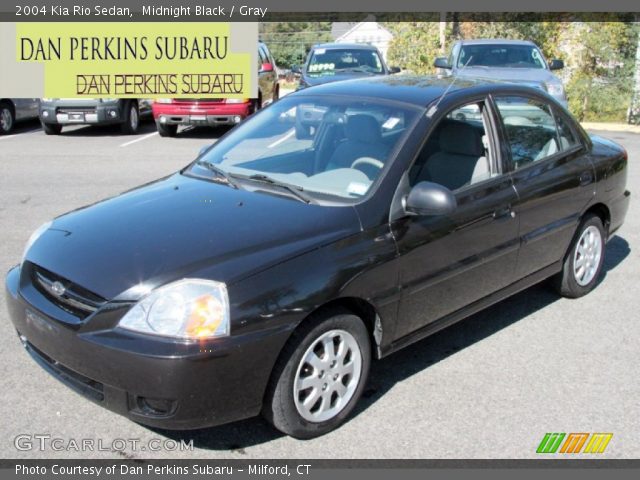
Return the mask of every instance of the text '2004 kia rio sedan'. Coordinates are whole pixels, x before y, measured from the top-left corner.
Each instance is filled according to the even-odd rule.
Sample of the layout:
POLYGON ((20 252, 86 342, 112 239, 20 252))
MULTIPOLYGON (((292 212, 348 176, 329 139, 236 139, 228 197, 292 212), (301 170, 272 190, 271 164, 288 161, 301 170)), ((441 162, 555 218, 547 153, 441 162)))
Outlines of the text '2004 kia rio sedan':
POLYGON ((601 138, 589 137, 559 104, 544 93, 524 86, 459 82, 405 76, 332 83, 289 95, 235 128, 178 173, 97 204, 65 214, 39 228, 29 240, 21 264, 8 273, 6 284, 11 318, 26 349, 48 371, 90 399, 139 423, 170 429, 187 429, 225 423, 261 413, 280 430, 299 439, 323 434, 344 422, 363 392, 372 358, 382 357, 550 276, 562 295, 579 298, 595 287, 603 264, 606 241, 623 222, 630 196, 626 188, 627 153, 622 147, 601 138), (301 119, 305 123, 304 135, 297 134, 301 119))

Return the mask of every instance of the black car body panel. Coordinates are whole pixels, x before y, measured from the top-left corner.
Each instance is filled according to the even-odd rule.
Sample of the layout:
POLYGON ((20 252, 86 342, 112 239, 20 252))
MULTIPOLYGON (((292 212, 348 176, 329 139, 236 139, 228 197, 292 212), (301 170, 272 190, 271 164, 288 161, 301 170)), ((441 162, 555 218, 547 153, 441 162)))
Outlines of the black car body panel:
POLYGON ((596 137, 589 138, 556 101, 542 92, 519 86, 461 81, 450 88, 448 80, 407 77, 384 77, 327 84, 291 95, 377 99, 420 107, 422 114, 393 154, 393 160, 375 187, 357 203, 339 206, 308 204, 283 193, 248 190, 179 173, 124 194, 62 216, 30 247, 22 264, 9 272, 6 283, 10 317, 29 352, 53 374, 91 399, 138 422, 166 428, 196 428, 257 415, 273 368, 292 331, 318 311, 338 304, 360 315, 369 329, 379 358, 560 271, 561 265, 581 217, 589 210, 601 214, 610 234, 622 225, 630 200, 626 185, 627 152, 615 143, 596 137), (501 173, 455 192, 458 208, 450 216, 409 216, 403 208, 409 170, 448 111, 471 100, 485 101, 495 155, 501 173), (183 278, 202 278, 225 282, 229 291, 231 336, 187 343, 133 332, 117 327, 123 315, 149 290, 183 278), (571 123, 579 145, 514 172, 508 150, 503 148, 506 133, 492 105, 495 96, 517 94, 546 103, 571 123), (53 274, 80 298, 93 302, 97 309, 81 313, 53 296, 36 278, 53 274))

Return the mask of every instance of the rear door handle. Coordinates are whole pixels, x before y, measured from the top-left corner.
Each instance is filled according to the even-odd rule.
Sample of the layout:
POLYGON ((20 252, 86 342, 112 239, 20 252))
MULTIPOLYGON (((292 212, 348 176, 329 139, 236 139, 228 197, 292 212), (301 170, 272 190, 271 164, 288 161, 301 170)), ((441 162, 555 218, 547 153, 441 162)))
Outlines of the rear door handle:
POLYGON ((585 171, 580 174, 579 179, 580 186, 584 186, 588 185, 593 182, 593 175, 591 171, 585 171))
POLYGON ((507 205, 505 206, 500 208, 494 211, 493 216, 494 219, 513 218, 516 216, 514 211, 512 209, 511 205, 507 205))

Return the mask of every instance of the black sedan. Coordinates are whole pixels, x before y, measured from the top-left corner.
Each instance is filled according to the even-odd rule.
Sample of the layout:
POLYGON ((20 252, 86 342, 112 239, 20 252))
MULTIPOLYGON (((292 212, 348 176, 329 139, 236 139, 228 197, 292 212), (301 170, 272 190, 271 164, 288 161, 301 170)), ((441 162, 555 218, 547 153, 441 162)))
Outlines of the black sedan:
POLYGON ((604 138, 589 137, 561 105, 544 92, 523 86, 388 76, 327 84, 287 96, 234 129, 180 172, 110 199, 61 216, 39 228, 29 240, 22 262, 6 275, 10 315, 23 345, 40 365, 90 399, 137 422, 162 428, 185 429, 209 426, 262 414, 280 430, 300 439, 324 434, 345 421, 365 388, 370 363, 549 277, 562 296, 578 298, 596 287, 604 259, 606 241, 623 223, 631 194, 626 190, 627 152, 604 138), (322 113, 309 135, 296 136, 297 115, 311 111, 322 113))

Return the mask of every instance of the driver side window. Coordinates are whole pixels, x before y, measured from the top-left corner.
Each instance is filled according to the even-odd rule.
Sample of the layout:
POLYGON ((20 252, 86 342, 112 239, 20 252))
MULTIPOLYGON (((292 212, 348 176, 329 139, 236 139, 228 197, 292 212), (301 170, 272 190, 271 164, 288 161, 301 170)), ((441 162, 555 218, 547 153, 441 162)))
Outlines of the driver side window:
POLYGON ((412 186, 422 181, 434 182, 444 186, 453 191, 484 181, 492 176, 491 160, 492 156, 484 112, 484 102, 476 102, 454 108, 439 123, 431 134, 410 171, 410 182, 412 186))

